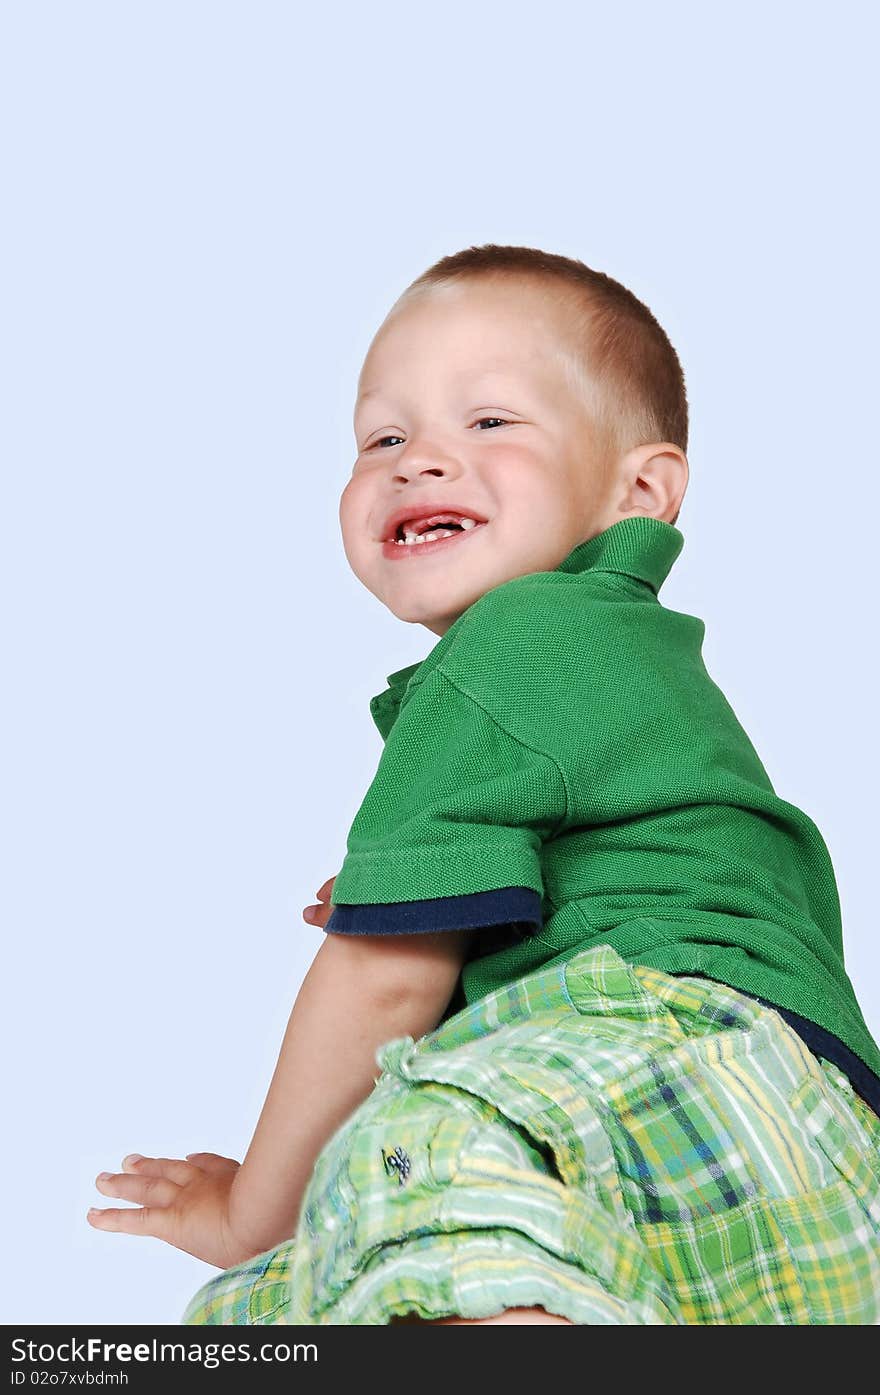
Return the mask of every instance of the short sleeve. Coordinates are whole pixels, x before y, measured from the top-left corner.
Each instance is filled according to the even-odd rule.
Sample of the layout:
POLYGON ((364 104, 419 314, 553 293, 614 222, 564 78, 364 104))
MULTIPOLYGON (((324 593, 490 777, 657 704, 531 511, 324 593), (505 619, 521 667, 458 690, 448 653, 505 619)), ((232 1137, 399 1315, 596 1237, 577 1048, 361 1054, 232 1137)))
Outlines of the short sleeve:
POLYGON ((333 910, 325 928, 332 933, 409 933, 425 930, 504 927, 504 934, 527 933, 541 927, 544 892, 541 847, 566 817, 566 792, 561 773, 552 758, 511 735, 437 666, 408 694, 383 748, 377 771, 349 830, 347 853, 333 886, 333 910))

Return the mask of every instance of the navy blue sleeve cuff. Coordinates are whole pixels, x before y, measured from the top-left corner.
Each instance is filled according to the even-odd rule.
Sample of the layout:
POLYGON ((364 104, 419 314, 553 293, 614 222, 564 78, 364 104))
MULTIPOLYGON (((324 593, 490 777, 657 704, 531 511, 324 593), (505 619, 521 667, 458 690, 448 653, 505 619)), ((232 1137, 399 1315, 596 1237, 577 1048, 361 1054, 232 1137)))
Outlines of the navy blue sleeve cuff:
POLYGON ((360 934, 407 934, 499 926, 505 925, 524 938, 542 928, 542 898, 532 888, 510 887, 455 896, 390 903, 337 904, 324 927, 327 933, 360 934))

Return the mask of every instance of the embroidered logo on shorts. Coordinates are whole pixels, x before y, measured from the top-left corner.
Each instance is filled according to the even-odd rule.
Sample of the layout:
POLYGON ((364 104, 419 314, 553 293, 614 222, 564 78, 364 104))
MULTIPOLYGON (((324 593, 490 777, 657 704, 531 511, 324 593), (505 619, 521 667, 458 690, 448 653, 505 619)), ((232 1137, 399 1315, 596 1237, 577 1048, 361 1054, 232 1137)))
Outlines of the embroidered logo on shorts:
POLYGON ((411 1163, 409 1156, 402 1147, 397 1146, 392 1153, 387 1154, 381 1149, 383 1162, 387 1175, 392 1176, 397 1173, 399 1185, 403 1185, 410 1173, 411 1163))

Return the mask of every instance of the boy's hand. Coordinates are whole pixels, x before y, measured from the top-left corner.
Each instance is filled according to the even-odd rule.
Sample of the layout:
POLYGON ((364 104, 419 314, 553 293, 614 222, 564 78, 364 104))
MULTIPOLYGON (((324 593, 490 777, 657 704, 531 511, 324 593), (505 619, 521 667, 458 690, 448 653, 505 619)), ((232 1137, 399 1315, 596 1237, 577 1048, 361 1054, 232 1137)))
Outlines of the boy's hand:
POLYGON ((328 879, 319 889, 316 894, 321 905, 312 904, 303 909, 303 918, 310 924, 324 927, 332 914, 333 907, 330 901, 332 890, 335 880, 335 876, 328 879))
POLYGON ((148 1158, 133 1153, 124 1158, 122 1174, 99 1173, 95 1187, 105 1195, 139 1203, 139 1208, 89 1209, 87 1219, 96 1229, 155 1237, 225 1270, 262 1251, 233 1229, 230 1202, 232 1186, 240 1165, 232 1159, 209 1153, 192 1153, 186 1159, 148 1158))

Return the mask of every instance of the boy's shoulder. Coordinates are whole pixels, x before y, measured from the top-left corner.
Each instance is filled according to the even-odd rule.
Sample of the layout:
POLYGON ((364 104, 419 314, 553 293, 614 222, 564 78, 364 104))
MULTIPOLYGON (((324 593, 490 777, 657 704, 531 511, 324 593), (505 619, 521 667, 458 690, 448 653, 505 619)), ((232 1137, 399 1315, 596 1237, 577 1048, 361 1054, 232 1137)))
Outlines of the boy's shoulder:
POLYGON ((492 689, 526 681, 530 674, 553 673, 557 676, 601 664, 612 657, 629 622, 628 613, 635 608, 660 608, 655 595, 646 586, 618 574, 595 570, 587 574, 567 574, 556 571, 531 573, 505 581, 484 594, 460 617, 452 642, 437 654, 436 665, 449 679, 488 686, 492 689))
POLYGON ((726 721, 723 696, 715 690, 702 662, 703 621, 662 605, 651 585, 633 577, 596 568, 588 574, 530 573, 507 581, 485 593, 460 616, 411 675, 384 699, 374 699, 373 715, 384 737, 404 710, 408 733, 442 727, 445 741, 468 740, 478 709, 517 742, 551 755, 561 767, 578 762, 589 744, 627 742, 647 721, 671 730, 680 728, 684 709, 692 712, 694 722, 705 719, 707 711, 726 721))
POLYGON ((658 652, 667 654, 662 663, 670 662, 669 646, 656 632, 659 604, 652 590, 627 577, 596 571, 587 576, 534 572, 505 582, 485 593, 463 613, 421 665, 407 685, 404 706, 414 700, 413 715, 429 708, 433 715, 468 699, 521 741, 544 744, 551 732, 560 750, 570 742, 573 731, 589 712, 605 714, 603 720, 613 723, 622 707, 618 697, 622 688, 641 691, 646 682, 655 683, 658 652))

